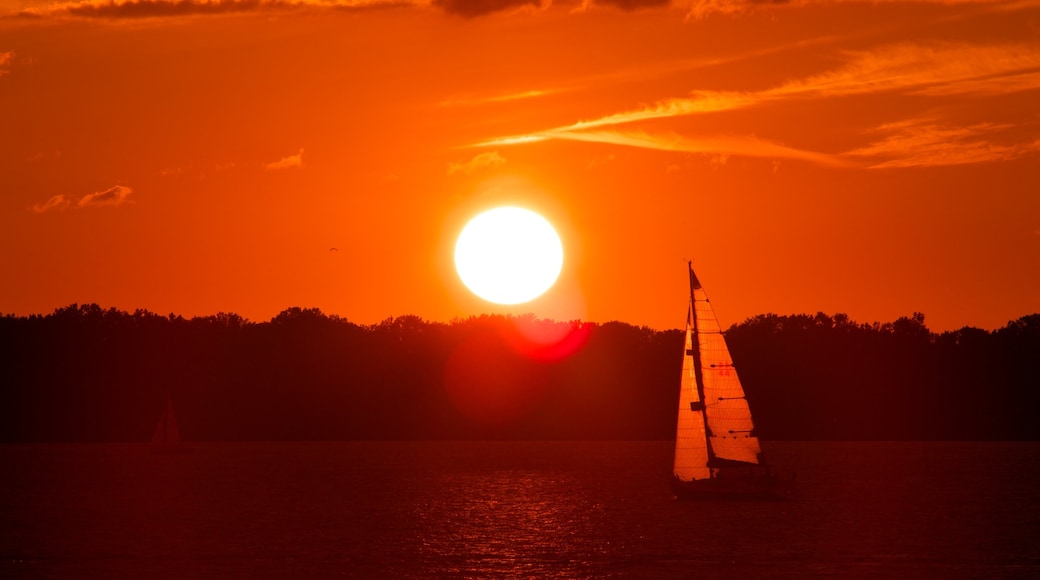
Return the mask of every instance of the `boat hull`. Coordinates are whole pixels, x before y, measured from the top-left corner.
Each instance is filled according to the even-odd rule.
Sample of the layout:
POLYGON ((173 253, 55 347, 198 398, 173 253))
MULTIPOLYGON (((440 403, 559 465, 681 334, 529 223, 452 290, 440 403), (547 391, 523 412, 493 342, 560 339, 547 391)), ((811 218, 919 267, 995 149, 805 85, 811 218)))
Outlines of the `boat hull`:
POLYGON ((714 470, 713 477, 701 480, 683 481, 674 477, 672 487, 677 499, 689 501, 746 500, 774 501, 793 499, 798 496, 793 474, 782 474, 771 467, 751 467, 731 468, 727 467, 714 470))

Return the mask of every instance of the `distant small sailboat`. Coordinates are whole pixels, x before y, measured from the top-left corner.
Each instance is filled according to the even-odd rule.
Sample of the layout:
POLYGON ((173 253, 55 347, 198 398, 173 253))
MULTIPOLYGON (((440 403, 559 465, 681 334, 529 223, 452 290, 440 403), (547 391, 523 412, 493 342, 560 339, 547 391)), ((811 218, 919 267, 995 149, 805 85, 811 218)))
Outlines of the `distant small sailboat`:
POLYGON ((153 435, 151 446, 152 451, 158 453, 178 453, 190 451, 192 449, 186 446, 182 443, 181 438, 173 408, 172 397, 168 397, 164 411, 153 435))
POLYGON ((750 409, 716 316, 690 262, 689 266, 690 294, 678 412, 673 471, 673 489, 678 499, 785 499, 796 495, 792 476, 782 476, 763 462, 759 441, 755 434, 750 409))

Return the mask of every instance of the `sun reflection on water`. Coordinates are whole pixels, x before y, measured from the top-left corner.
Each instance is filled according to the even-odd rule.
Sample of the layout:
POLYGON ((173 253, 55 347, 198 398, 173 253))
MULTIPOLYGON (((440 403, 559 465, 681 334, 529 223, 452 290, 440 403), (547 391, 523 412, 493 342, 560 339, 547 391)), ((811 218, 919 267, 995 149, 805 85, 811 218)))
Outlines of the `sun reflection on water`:
POLYGON ((450 575, 485 577, 516 577, 571 578, 587 574, 591 558, 581 557, 599 552, 595 538, 593 516, 602 511, 603 506, 580 500, 573 491, 582 485, 572 475, 512 470, 497 470, 477 474, 468 473, 442 478, 433 484, 442 490, 416 506, 422 538, 420 547, 421 557, 450 575), (453 488, 452 493, 442 493, 445 488, 453 488))

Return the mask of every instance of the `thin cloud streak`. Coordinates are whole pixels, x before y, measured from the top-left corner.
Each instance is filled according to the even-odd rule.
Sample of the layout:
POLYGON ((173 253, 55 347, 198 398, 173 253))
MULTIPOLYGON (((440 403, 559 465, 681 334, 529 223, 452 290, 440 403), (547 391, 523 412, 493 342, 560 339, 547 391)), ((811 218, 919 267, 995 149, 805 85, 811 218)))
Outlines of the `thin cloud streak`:
POLYGON ((446 99, 440 103, 440 106, 448 107, 457 106, 469 106, 516 101, 543 97, 563 92, 563 89, 546 89, 544 90, 530 90, 482 97, 476 96, 465 96, 446 99))
POLYGON ((482 147, 505 146, 533 143, 547 140, 552 138, 548 133, 546 134, 532 134, 519 136, 498 138, 487 141, 474 144, 470 147, 482 147))
POLYGON ((667 135, 658 135, 642 132, 596 131, 556 131, 544 137, 557 139, 611 144, 664 151, 703 154, 738 155, 753 157, 780 158, 802 160, 835 167, 848 167, 856 165, 849 161, 828 154, 796 149, 753 136, 701 136, 693 138, 673 134, 667 135))
POLYGON ((598 127, 629 123, 655 119, 732 110, 754 104, 756 100, 753 94, 749 93, 710 91, 696 91, 693 98, 675 98, 666 100, 641 110, 620 113, 588 121, 580 121, 570 126, 559 128, 565 131, 579 131, 598 127))
POLYGON ((640 110, 617 113, 596 119, 578 122, 568 125, 525 135, 518 135, 496 138, 473 145, 479 147, 501 145, 513 145, 534 142, 552 138, 561 138, 560 134, 573 134, 577 132, 604 127, 657 119, 731 110, 756 103, 756 99, 752 93, 730 93, 714 91, 698 91, 695 98, 675 98, 662 101, 640 110))

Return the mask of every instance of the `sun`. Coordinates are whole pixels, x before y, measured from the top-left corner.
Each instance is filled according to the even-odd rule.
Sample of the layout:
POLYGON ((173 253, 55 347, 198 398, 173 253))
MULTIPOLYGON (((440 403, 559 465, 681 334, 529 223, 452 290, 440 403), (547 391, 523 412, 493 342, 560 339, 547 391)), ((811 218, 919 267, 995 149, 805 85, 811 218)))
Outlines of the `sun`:
POLYGON ((563 248, 558 234, 547 220, 535 212, 518 207, 506 206, 485 211, 470 220, 459 235, 455 248, 455 261, 456 269, 464 285, 477 296, 490 302, 507 305, 527 302, 541 295, 555 283, 562 269, 563 261, 563 248))

